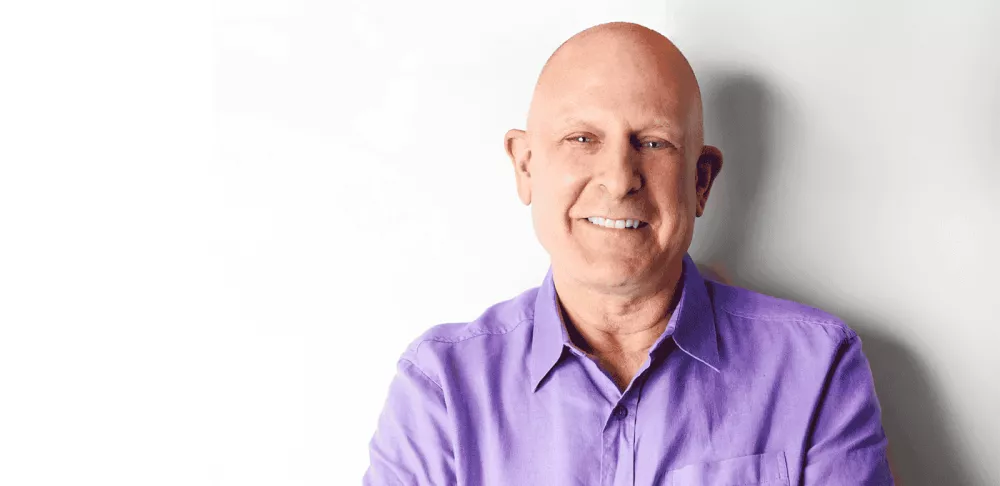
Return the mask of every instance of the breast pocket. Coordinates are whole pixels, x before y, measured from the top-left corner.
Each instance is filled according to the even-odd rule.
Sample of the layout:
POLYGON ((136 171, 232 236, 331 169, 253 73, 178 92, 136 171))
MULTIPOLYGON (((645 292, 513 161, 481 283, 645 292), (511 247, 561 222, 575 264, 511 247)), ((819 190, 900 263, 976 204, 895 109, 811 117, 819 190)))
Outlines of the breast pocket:
POLYGON ((754 486, 758 485, 775 486, 788 486, 788 475, 785 454, 781 451, 740 457, 711 462, 696 463, 668 472, 667 486, 754 486))

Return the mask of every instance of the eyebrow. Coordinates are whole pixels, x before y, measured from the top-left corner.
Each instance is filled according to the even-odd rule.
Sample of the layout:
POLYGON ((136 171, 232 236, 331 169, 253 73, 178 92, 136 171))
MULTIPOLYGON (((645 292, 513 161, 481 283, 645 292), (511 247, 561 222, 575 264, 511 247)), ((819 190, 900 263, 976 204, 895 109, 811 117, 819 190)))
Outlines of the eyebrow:
POLYGON ((671 130, 677 130, 681 127, 667 120, 661 119, 655 119, 650 126, 652 128, 665 128, 671 130))
MULTIPOLYGON (((668 130, 674 135, 682 135, 683 130, 676 124, 661 118, 656 118, 652 123, 642 129, 660 128, 668 130)), ((579 126, 597 129, 596 125, 584 119, 572 116, 561 119, 561 124, 557 126, 561 129, 570 126, 579 126)))
POLYGON ((572 126, 583 126, 592 128, 596 128, 594 124, 583 119, 571 116, 564 118, 559 126, 561 128, 572 126))

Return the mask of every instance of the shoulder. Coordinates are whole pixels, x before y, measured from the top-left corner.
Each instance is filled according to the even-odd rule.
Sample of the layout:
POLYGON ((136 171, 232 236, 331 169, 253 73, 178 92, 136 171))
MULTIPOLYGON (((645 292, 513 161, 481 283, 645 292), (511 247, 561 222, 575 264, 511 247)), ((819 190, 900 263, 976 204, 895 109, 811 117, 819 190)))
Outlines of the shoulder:
POLYGON ((411 342, 401 356, 401 360, 407 361, 423 370, 432 372, 436 368, 451 364, 481 361, 484 356, 495 355, 525 342, 525 334, 530 327, 538 286, 527 290, 512 298, 498 302, 490 306, 472 321, 436 324, 425 330, 411 342))
POLYGON ((736 286, 728 285, 706 279, 706 285, 711 296, 716 317, 720 324, 724 322, 746 331, 760 331, 770 337, 785 335, 829 341, 836 345, 856 338, 857 334, 839 317, 822 309, 786 299, 779 298, 736 286))

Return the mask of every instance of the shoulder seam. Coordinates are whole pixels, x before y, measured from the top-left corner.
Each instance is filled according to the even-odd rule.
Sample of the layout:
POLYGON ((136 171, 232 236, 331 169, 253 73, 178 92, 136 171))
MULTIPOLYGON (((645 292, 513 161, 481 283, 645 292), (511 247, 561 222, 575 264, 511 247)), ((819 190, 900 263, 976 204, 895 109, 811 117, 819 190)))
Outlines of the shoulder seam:
POLYGON ((518 320, 515 324, 495 330, 485 329, 480 329, 476 332, 456 338, 452 339, 440 337, 428 337, 421 339, 419 344, 429 341, 448 343, 458 343, 476 337, 484 335, 503 335, 515 329, 525 322, 531 319, 529 316, 524 316, 518 320))
POLYGON ((772 321, 793 322, 811 324, 815 324, 840 331, 845 341, 856 337, 856 333, 849 327, 844 324, 842 320, 836 319, 807 319, 792 317, 788 317, 765 315, 756 315, 739 312, 724 306, 720 306, 720 310, 728 314, 738 317, 757 320, 772 321))
POLYGON ((419 366, 408 358, 402 357, 399 361, 407 363, 428 381, 435 385, 443 396, 444 391, 442 386, 425 373, 419 366))
MULTIPOLYGON (((420 340, 413 349, 412 353, 415 360, 419 355, 419 350, 422 345, 427 342, 439 342, 451 344, 455 344, 476 337, 486 335, 503 335, 515 329, 525 322, 531 320, 531 316, 526 315, 517 320, 515 324, 500 328, 494 331, 487 329, 481 329, 477 332, 454 339, 429 337, 420 340)), ((443 393, 443 386, 425 373, 415 361, 403 355, 399 360, 408 364, 416 370, 427 380, 433 384, 443 393)))
POLYGON ((849 344, 852 341, 860 341, 860 338, 858 334, 852 330, 849 331, 852 331, 848 333, 847 332, 845 337, 841 343, 841 345, 845 344, 849 344))

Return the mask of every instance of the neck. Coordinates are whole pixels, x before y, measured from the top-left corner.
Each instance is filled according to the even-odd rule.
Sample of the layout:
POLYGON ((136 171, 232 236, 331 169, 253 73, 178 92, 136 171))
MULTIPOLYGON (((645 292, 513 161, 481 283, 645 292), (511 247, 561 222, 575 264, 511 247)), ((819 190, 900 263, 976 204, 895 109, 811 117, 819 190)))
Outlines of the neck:
POLYGON ((667 270, 648 283, 634 285, 632 290, 623 293, 620 288, 613 293, 604 288, 589 284, 569 276, 563 278, 554 271, 554 282, 564 321, 572 343, 588 354, 599 356, 644 356, 664 331, 680 294, 682 260, 667 266, 667 270))

